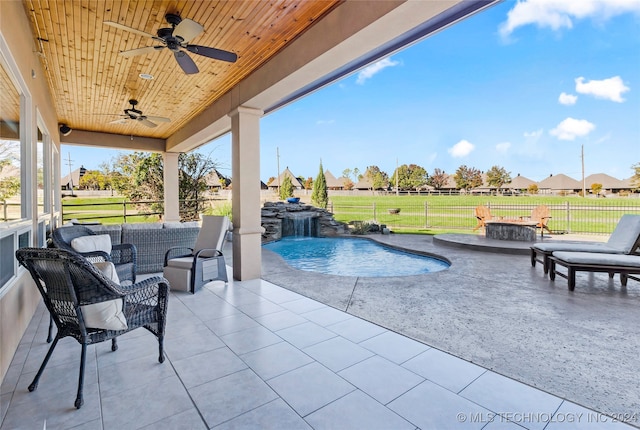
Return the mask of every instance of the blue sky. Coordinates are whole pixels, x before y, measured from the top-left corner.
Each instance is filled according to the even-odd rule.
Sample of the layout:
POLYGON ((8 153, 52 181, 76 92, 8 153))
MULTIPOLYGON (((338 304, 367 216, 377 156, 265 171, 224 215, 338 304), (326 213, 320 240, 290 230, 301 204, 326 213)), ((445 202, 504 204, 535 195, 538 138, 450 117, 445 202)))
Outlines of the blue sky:
MULTIPOLYGON (((604 173, 622 179, 632 176, 631 164, 640 162, 640 0, 530 0, 518 2, 507 0, 263 118, 261 122, 261 179, 277 175, 277 150, 281 170, 288 166, 296 176, 316 177, 320 160, 337 177, 347 168, 363 171, 370 165, 376 165, 391 176, 397 164, 418 164, 431 173, 437 167, 452 175, 463 164, 485 171, 495 165, 503 167, 514 177, 519 174, 538 181, 552 174, 564 173, 576 179, 581 179, 581 147, 585 155, 585 174, 604 173)), ((97 169, 101 161, 113 157, 118 152, 62 145, 62 157, 66 160, 70 154, 74 170, 81 164, 90 169, 97 169)), ((217 160, 222 174, 231 175, 231 138, 225 135, 198 150, 217 160)), ((68 172, 68 165, 63 161, 62 173, 68 172)))

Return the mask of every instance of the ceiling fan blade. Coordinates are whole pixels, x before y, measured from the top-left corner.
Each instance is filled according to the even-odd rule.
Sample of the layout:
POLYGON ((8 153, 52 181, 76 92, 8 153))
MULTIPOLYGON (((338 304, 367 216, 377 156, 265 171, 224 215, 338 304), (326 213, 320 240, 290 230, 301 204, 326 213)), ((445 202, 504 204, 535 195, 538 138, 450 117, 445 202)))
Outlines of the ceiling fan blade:
POLYGON ((186 75, 187 74, 194 74, 199 72, 198 68, 194 61, 183 51, 179 51, 174 53, 175 58, 178 63, 186 75))
POLYGON ((188 19, 183 19, 175 28, 172 35, 182 38, 183 42, 188 42, 198 35, 204 31, 204 27, 200 24, 192 20, 188 19))
POLYGON ((125 118, 122 118, 109 122, 109 124, 124 124, 126 123, 126 119, 125 118))
POLYGON ((125 57, 132 57, 134 56, 146 54, 160 50, 164 48, 164 46, 149 46, 151 47, 146 47, 125 51, 121 51, 119 54, 125 57))
POLYGON ((138 118, 138 121, 145 125, 145 126, 153 128, 157 126, 156 124, 146 118, 138 118))
POLYGON ((155 38, 155 36, 149 33, 126 26, 116 22, 110 21, 105 21, 102 23, 122 30, 123 30, 136 34, 152 38, 155 38))
POLYGON ((147 119, 157 122, 170 122, 171 120, 169 118, 156 116, 146 116, 147 119))
POLYGON ((207 57, 219 60, 230 62, 234 63, 237 59, 237 55, 235 53, 214 48, 204 46, 194 45, 187 45, 186 49, 190 52, 207 57))

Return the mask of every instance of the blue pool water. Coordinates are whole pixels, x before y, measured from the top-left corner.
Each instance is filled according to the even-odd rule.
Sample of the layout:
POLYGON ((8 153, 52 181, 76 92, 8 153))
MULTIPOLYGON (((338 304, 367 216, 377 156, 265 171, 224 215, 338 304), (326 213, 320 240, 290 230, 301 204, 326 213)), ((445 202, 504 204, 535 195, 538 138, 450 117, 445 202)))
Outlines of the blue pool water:
POLYGON ((286 237, 278 241, 263 245, 263 247, 281 255, 288 264, 296 269, 345 276, 375 277, 415 275, 440 271, 446 269, 450 266, 447 262, 435 258, 399 251, 365 239, 345 238, 290 237, 286 237))

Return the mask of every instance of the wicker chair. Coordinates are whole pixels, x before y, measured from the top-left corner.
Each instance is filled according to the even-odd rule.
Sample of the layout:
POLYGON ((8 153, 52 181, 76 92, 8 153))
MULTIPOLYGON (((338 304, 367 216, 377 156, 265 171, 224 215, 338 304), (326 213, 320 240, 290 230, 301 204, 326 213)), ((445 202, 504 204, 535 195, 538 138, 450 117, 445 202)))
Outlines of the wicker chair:
MULTIPOLYGON (((102 251, 96 251, 80 253, 92 261, 110 261, 115 265, 118 276, 121 282, 128 281, 135 284, 136 274, 136 268, 137 252, 134 244, 112 244, 110 255, 102 251)), ((72 225, 70 226, 63 226, 52 231, 51 238, 54 246, 58 248, 73 252, 76 252, 71 245, 72 240, 84 236, 93 236, 97 234, 87 227, 78 225, 72 225)))
POLYGON ((121 286, 111 280, 87 259, 76 253, 54 248, 23 248, 16 251, 16 256, 20 264, 28 269, 44 300, 45 304, 57 327, 57 333, 33 381, 29 387, 29 391, 34 391, 45 368, 59 340, 68 336, 73 337, 82 345, 78 389, 74 407, 79 409, 83 403, 83 381, 87 345, 112 340, 112 351, 117 351, 116 337, 141 327, 145 328, 157 337, 159 345, 159 362, 164 362, 163 343, 165 330, 169 285, 166 279, 156 276, 132 285, 121 286))

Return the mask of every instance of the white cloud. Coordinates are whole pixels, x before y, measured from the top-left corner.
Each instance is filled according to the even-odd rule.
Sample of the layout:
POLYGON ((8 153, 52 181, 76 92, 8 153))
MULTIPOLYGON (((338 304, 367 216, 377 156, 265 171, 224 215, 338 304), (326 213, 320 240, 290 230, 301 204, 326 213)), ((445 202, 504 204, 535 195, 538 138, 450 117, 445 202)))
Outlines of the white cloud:
POLYGON ((547 153, 547 152, 540 143, 540 140, 544 133, 542 129, 537 130, 523 133, 524 140, 523 144, 517 145, 516 150, 518 154, 524 157, 528 158, 539 159, 543 159, 547 153))
POLYGON ((554 136, 555 136, 560 140, 568 140, 573 141, 577 137, 585 136, 595 129, 595 125, 586 120, 579 120, 572 118, 566 118, 553 129, 549 133, 554 136))
POLYGON ((449 154, 455 158, 459 158, 464 157, 470 154, 475 148, 475 146, 466 140, 461 140, 452 147, 448 149, 449 154))
POLYGON ((558 98, 558 102, 563 105, 574 105, 576 102, 578 97, 574 95, 565 93, 566 92, 562 92, 558 98))
POLYGON ((437 156, 437 152, 432 152, 427 158, 428 163, 429 165, 433 163, 436 160, 437 156))
POLYGON ((316 121, 316 125, 327 125, 334 124, 335 122, 334 118, 329 120, 320 120, 316 121))
POLYGON ((519 27, 531 24, 535 24, 539 28, 549 28, 553 30, 564 28, 572 29, 574 20, 590 18, 601 21, 606 20, 614 16, 630 12, 635 13, 640 13, 640 1, 636 0, 577 0, 573 1, 561 0, 525 0, 517 2, 507 15, 507 20, 498 26, 501 37, 506 38, 519 27))
POLYGON ((600 80, 591 80, 586 82, 584 77, 575 78, 576 90, 578 93, 591 95, 597 98, 610 100, 619 103, 623 102, 622 93, 629 91, 629 87, 625 86, 622 80, 619 76, 617 76, 606 79, 600 80))
POLYGON ((393 67, 400 64, 400 62, 392 60, 390 56, 377 62, 365 68, 359 72, 357 78, 356 83, 360 85, 364 84, 366 80, 372 78, 376 74, 384 69, 388 67, 393 67))
POLYGON ((526 139, 530 141, 533 140, 537 141, 542 135, 543 134, 543 130, 542 129, 538 129, 538 130, 531 132, 524 132, 523 135, 525 138, 526 139))
POLYGON ((496 150, 501 153, 506 153, 509 149, 511 147, 511 143, 509 142, 503 142, 496 145, 496 150))

